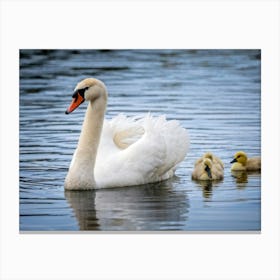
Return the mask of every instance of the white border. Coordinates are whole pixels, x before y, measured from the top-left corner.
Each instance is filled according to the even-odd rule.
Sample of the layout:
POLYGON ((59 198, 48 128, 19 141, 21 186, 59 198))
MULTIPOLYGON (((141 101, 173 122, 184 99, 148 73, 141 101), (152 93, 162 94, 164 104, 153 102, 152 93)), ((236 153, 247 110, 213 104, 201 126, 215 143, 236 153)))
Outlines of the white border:
POLYGON ((279 2, 275 0, 245 1, 156 1, 149 2, 93 1, 20 1, 1 1, 1 4, 1 185, 0 202, 1 212, 1 259, 0 279, 181 279, 279 279, 279 221, 279 139, 279 49, 279 2), (18 48, 208 48, 262 48, 262 157, 263 161, 262 182, 262 234, 183 234, 177 235, 137 234, 99 235, 49 234, 19 234, 18 216, 18 53, 18 48))

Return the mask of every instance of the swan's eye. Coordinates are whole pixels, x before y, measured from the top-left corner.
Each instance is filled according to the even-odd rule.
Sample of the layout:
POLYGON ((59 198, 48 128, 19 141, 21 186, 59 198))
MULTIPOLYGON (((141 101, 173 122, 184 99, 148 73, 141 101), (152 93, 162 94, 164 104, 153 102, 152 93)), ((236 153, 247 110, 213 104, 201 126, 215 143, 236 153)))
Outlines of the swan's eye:
POLYGON ((79 89, 78 92, 83 98, 84 96, 85 91, 90 87, 84 87, 86 88, 79 89))
POLYGON ((90 87, 86 87, 81 89, 76 90, 72 96, 73 99, 74 97, 76 102, 77 101, 78 95, 78 94, 82 97, 84 98, 84 95, 85 91, 90 87))

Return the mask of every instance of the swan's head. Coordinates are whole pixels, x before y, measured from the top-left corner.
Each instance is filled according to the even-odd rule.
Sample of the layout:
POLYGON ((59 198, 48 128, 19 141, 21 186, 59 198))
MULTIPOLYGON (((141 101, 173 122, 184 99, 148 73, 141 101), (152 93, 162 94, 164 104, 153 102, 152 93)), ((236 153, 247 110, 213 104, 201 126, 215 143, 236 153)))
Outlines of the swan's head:
POLYGON ((103 98, 106 103, 107 99, 107 92, 105 84, 99 80, 98 80, 94 78, 86 78, 77 84, 74 90, 74 94, 72 96, 72 102, 68 108, 64 113, 68 114, 72 112, 81 104, 86 100, 87 101, 93 101, 93 102, 98 99, 103 98))
POLYGON ((212 175, 211 170, 212 166, 212 162, 209 158, 205 158, 203 161, 204 166, 204 170, 206 171, 209 178, 210 179, 212 179, 212 175))
POLYGON ((233 163, 237 162, 243 165, 246 165, 247 161, 247 157, 246 153, 242 151, 238 151, 234 156, 234 159, 229 163, 233 163))

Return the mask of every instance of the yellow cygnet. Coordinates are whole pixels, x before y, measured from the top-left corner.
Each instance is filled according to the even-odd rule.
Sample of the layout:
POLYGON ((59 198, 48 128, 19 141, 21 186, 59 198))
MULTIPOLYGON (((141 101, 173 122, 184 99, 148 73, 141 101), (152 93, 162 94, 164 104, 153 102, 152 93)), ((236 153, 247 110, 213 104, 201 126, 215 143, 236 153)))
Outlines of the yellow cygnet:
POLYGON ((196 161, 192 175, 192 179, 199 180, 219 180, 223 179, 223 172, 224 166, 222 161, 211 153, 206 153, 201 158, 196 161))
POLYGON ((249 171, 254 171, 261 170, 261 158, 259 157, 248 158, 245 152, 241 151, 239 151, 234 155, 234 159, 229 163, 232 163, 231 170, 234 171, 240 171, 244 170, 249 171))

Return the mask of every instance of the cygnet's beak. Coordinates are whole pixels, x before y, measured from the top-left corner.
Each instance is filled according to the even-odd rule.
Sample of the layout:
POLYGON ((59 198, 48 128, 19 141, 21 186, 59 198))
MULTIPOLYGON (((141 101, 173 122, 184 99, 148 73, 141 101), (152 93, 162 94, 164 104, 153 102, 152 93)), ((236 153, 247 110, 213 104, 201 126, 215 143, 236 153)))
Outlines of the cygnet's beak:
POLYGON ((78 92, 76 92, 75 94, 74 92, 73 96, 72 101, 70 105, 65 112, 65 114, 68 114, 72 112, 81 104, 85 101, 84 97, 78 92))
POLYGON ((237 159, 235 158, 229 163, 232 163, 237 162, 237 159))

